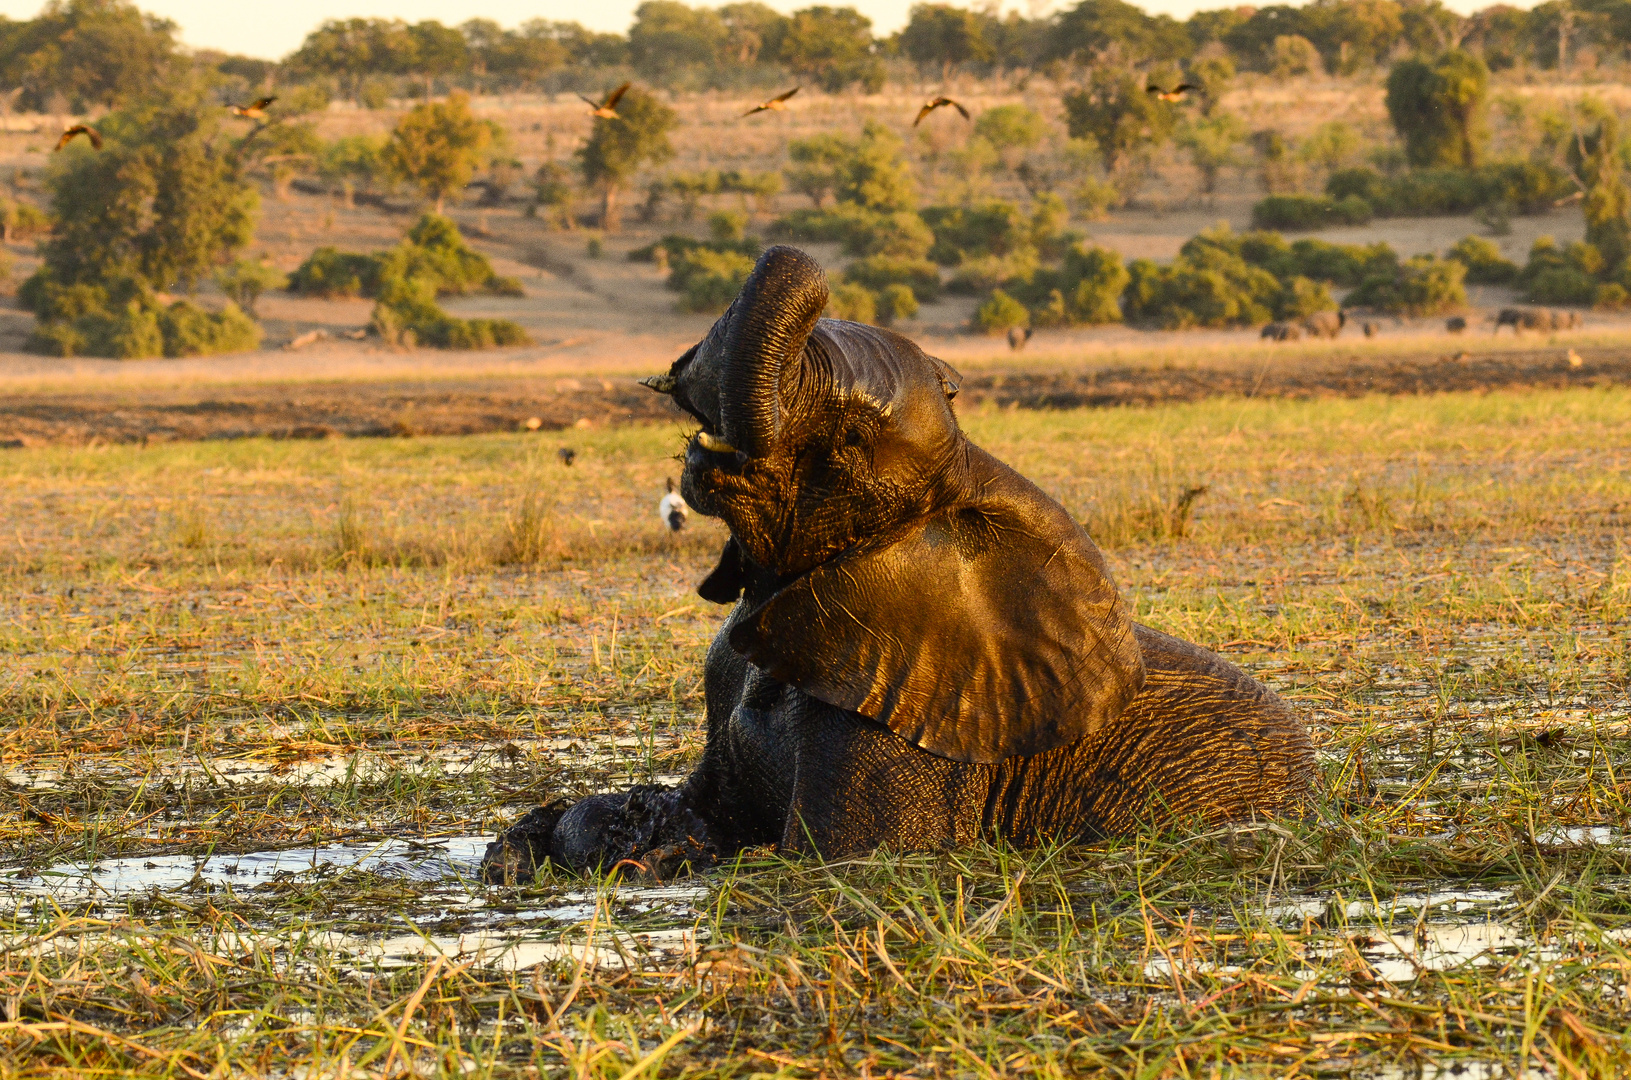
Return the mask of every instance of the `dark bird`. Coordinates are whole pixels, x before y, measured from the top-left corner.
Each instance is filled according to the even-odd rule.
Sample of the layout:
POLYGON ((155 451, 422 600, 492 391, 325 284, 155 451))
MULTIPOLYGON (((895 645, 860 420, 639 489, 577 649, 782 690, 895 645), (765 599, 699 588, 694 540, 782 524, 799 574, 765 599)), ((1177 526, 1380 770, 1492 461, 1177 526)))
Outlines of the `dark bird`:
POLYGON ((937 109, 946 106, 954 107, 964 120, 970 119, 970 114, 961 104, 945 96, 940 96, 922 106, 914 121, 913 126, 917 126, 931 113, 937 109))
POLYGON ((618 119, 619 117, 615 109, 620 100, 631 87, 632 82, 626 82, 607 94, 601 102, 597 102, 579 93, 579 98, 591 107, 591 115, 598 118, 609 119, 618 119))
POLYGON ((228 105, 229 110, 236 116, 256 120, 265 119, 267 107, 277 100, 277 96, 269 96, 258 99, 247 106, 233 105, 228 105))
POLYGON ((557 452, 557 456, 564 466, 569 467, 573 465, 576 455, 575 449, 568 447, 562 447, 557 452))
POLYGON ((1018 351, 1024 348, 1034 333, 1034 329, 1028 326, 1022 328, 1017 326, 1009 329, 1007 337, 1012 350, 1018 351))
POLYGON ((86 125, 81 124, 72 126, 64 130, 54 148, 53 152, 60 151, 75 137, 82 134, 88 137, 93 149, 99 150, 102 145, 102 139, 98 132, 86 125))
POLYGON ((658 516, 671 532, 678 532, 684 528, 689 510, 688 506, 681 495, 675 490, 672 478, 666 478, 666 493, 659 502, 658 516))
POLYGON ((1192 84, 1181 84, 1169 91, 1162 90, 1159 86, 1151 84, 1147 86, 1147 93, 1157 96, 1160 100, 1173 103, 1182 101, 1188 92, 1200 90, 1199 86, 1192 84))
POLYGON ((793 89, 763 102, 743 114, 744 118, 764 111, 784 111, 787 107, 787 101, 792 97, 797 94, 801 87, 796 85, 793 89))

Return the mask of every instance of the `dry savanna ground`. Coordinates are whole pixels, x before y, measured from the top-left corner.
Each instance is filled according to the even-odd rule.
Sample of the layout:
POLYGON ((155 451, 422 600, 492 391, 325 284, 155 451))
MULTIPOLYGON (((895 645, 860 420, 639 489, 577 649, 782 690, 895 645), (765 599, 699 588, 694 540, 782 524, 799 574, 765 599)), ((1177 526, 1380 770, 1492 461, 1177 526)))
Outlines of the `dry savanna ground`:
MULTIPOLYGON (((555 377, 643 369, 672 357, 700 335, 710 317, 678 312, 656 266, 625 261, 627 252, 671 231, 701 233, 712 209, 746 209, 754 231, 808 199, 788 191, 762 204, 733 195, 708 196, 689 220, 671 199, 647 222, 635 212, 644 195, 643 181, 624 195, 625 229, 609 238, 585 227, 565 231, 524 215, 524 182, 499 206, 481 206, 473 197, 452 214, 503 274, 519 276, 528 295, 516 298, 465 298, 448 304, 457 314, 511 317, 527 328, 538 344, 482 359, 439 357, 430 364, 533 369, 555 377), (602 255, 590 257, 590 240, 601 242, 602 255)), ((931 86, 832 96, 806 86, 789 111, 741 119, 748 100, 725 94, 690 95, 672 101, 682 120, 672 137, 675 157, 649 175, 707 169, 765 171, 783 166, 787 141, 824 131, 857 133, 866 120, 878 120, 903 136, 925 202, 983 192, 1023 201, 1026 190, 1006 163, 973 179, 958 157, 971 128, 947 109, 913 129, 911 120, 931 86)), ((1248 153, 1238 169, 1225 170, 1217 195, 1200 196, 1197 175, 1181 151, 1169 148, 1158 155, 1132 203, 1101 220, 1076 219, 1071 226, 1125 255, 1170 259, 1186 239, 1221 220, 1245 229, 1261 189, 1248 153)), ((348 209, 337 196, 296 188, 279 194, 264 176, 264 214, 252 250, 291 270, 319 245, 378 249, 395 243, 419 210, 408 195, 348 209)), ((1392 141, 1379 78, 1274 80, 1248 74, 1224 102, 1253 130, 1272 128, 1299 139, 1330 120, 1346 122, 1359 137, 1350 164, 1392 141)), ((569 164, 591 123, 575 96, 478 98, 475 111, 502 124, 527 175, 545 160, 569 164)), ((1631 109, 1631 93, 1616 83, 1498 85, 1492 113, 1495 152, 1527 153, 1540 137, 1540 120, 1592 95, 1616 109, 1631 109)), ((268 351, 238 367, 278 379, 293 362, 276 348, 311 330, 345 331, 367 324, 368 301, 329 301, 273 296, 261 302, 268 351)), ((1038 150, 1058 192, 1069 196, 1080 172, 1065 152, 1060 87, 1038 76, 1016 86, 964 84, 952 88, 976 115, 987 107, 1024 101, 1042 112, 1052 126, 1051 140, 1038 150)), ((0 169, 21 197, 42 200, 41 176, 60 117, 11 115, 0 130, 0 169)), ((1238 342, 1248 331, 1170 334, 1110 329, 1044 333, 1030 348, 1074 355, 1106 349, 1193 348, 1238 342)), ((1316 234, 1339 241, 1388 241, 1403 255, 1442 251, 1464 235, 1485 231, 1472 217, 1381 220, 1361 229, 1339 229, 1316 234)), ((967 338, 965 329, 978 297, 949 297, 925 307, 902 328, 952 358, 988 353, 991 343, 967 338)), ((86 365, 19 355, 32 322, 9 301, 0 310, 0 377, 71 377, 86 365)), ((1537 235, 1574 240, 1584 231, 1577 206, 1513 220, 1511 234, 1496 238, 1508 257, 1521 262, 1537 235)), ((373 112, 337 103, 316 121, 322 137, 387 132, 409 102, 373 112)), ((366 369, 383 362, 379 344, 338 341, 313 345, 314 364, 326 370, 366 369)), ((31 243, 9 244, 15 282, 36 265, 31 243)), ((1504 289, 1476 289, 1470 299, 1478 315, 1511 299, 1504 289)), ((1436 320, 1422 324, 1388 323, 1386 336, 1430 336, 1443 326, 1436 320)), ((1631 318, 1594 314, 1589 327, 1631 330, 1631 318)), ((1320 167, 1308 166, 1300 177, 1305 189, 1317 190, 1325 177, 1320 167)), ((834 265, 839 253, 817 244, 817 256, 834 265)), ((588 217, 596 201, 585 192, 577 209, 588 217)))
POLYGON ((1611 1077, 1631 1068, 1625 1021, 1631 989, 1631 391, 1606 385, 1306 400, 1236 396, 1135 408, 1030 410, 970 402, 961 417, 974 438, 1041 484, 1094 532, 1141 621, 1214 647, 1276 687, 1308 718, 1323 764, 1314 816, 1043 849, 874 854, 830 865, 755 850, 728 869, 674 882, 544 877, 522 888, 478 886, 473 864, 493 830, 543 799, 682 774, 700 749, 702 651, 723 616, 692 593, 723 536, 705 519, 670 538, 653 513, 682 430, 673 421, 415 439, 207 441, 29 448, 8 453, 0 499, 0 783, 0 1075, 639 1076, 1611 1077))

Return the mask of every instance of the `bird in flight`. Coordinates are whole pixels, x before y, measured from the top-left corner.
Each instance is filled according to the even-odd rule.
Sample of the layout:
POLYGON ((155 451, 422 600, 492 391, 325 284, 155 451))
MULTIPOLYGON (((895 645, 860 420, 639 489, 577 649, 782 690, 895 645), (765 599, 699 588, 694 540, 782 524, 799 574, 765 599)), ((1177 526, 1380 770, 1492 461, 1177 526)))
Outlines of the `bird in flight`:
POLYGON ((616 107, 621 98, 630 88, 632 83, 626 82, 607 94, 601 102, 597 102, 579 93, 579 98, 591 107, 591 115, 598 118, 607 119, 619 119, 616 107))
POLYGON ((72 126, 64 130, 54 148, 53 152, 60 151, 77 136, 83 134, 89 139, 93 149, 100 150, 103 142, 98 132, 86 125, 81 124, 72 126))
POLYGON ((915 119, 913 125, 915 127, 932 112, 939 108, 946 106, 954 107, 964 120, 970 119, 970 114, 961 104, 945 96, 940 96, 922 106, 915 119))
POLYGON ((796 85, 793 89, 763 102, 743 114, 744 118, 764 111, 781 111, 786 109, 788 100, 796 94, 802 88, 796 85))
POLYGON ((1202 88, 1193 84, 1181 84, 1169 91, 1163 90, 1155 84, 1149 84, 1147 88, 1147 93, 1155 95, 1158 99, 1166 102, 1175 103, 1183 100, 1188 92, 1198 90, 1202 88))
POLYGON ((278 98, 274 96, 268 96, 258 99, 247 106, 231 105, 227 106, 233 114, 240 117, 257 120, 266 118, 266 109, 278 98))

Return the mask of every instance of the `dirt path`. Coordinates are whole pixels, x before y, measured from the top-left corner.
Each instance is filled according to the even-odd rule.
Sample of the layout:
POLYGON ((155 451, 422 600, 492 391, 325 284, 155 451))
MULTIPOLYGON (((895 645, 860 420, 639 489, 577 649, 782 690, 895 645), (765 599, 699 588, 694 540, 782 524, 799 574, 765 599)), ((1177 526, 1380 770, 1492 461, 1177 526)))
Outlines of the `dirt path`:
MULTIPOLYGON (((627 377, 571 378, 537 375, 482 374, 451 378, 154 386, 106 384, 87 389, 13 390, 0 399, 0 447, 261 437, 286 438, 452 435, 533 429, 547 431, 674 418, 668 403, 627 377)), ((1307 397, 1426 393, 1471 390, 1631 384, 1631 353, 1622 348, 1581 348, 1577 367, 1556 347, 1488 354, 1304 358, 1300 363, 1240 363, 1178 367, 1132 366, 1016 367, 979 369, 966 376, 958 402, 965 407, 986 402, 1027 408, 1103 407, 1197 400, 1216 396, 1307 397)))

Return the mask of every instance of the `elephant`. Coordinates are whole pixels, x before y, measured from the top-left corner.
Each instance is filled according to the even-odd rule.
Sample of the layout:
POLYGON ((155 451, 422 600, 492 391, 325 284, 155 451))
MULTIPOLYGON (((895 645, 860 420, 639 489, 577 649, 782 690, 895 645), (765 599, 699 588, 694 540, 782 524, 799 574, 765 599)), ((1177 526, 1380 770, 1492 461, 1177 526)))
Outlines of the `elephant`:
POLYGON ((646 385, 666 394, 700 427, 686 444, 680 492, 695 513, 721 518, 730 531, 717 565, 697 589, 703 599, 731 607, 704 660, 706 743, 695 770, 678 786, 647 785, 532 809, 490 844, 482 865, 487 881, 525 880, 546 861, 570 872, 606 871, 627 863, 657 878, 706 867, 755 846, 831 859, 874 849, 937 850, 991 839, 1019 845, 1107 838, 1145 827, 1179 828, 1301 810, 1315 769, 1312 745, 1298 717, 1276 693, 1210 651, 1133 622, 1099 548, 1057 501, 966 438, 951 407, 961 376, 890 330, 822 317, 829 295, 821 267, 799 249, 779 245, 764 252, 735 300, 702 340, 646 385))

